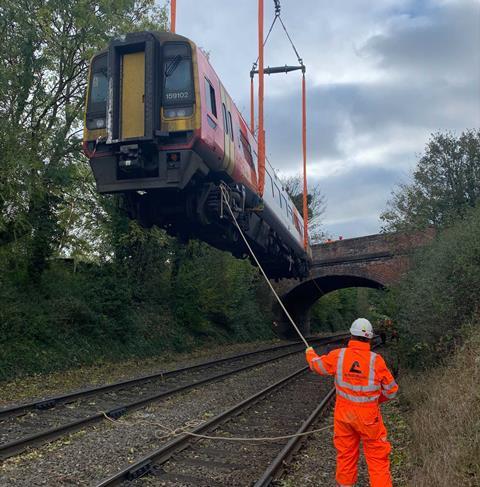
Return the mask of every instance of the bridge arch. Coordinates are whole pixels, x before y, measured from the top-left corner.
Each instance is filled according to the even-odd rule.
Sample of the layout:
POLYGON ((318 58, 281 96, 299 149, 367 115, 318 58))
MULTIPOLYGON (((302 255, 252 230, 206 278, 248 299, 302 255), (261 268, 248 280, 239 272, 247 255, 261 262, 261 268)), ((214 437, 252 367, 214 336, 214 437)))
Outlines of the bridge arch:
MULTIPOLYGON (((407 271, 410 265, 411 252, 416 248, 432 240, 434 234, 432 230, 423 233, 407 234, 380 234, 312 246, 313 262, 309 278, 303 281, 293 280, 284 280, 275 284, 277 290, 290 314, 305 334, 310 333, 310 309, 319 298, 330 292, 349 287, 365 287, 377 289, 382 289, 395 282, 407 271)), ((273 308, 277 333, 284 336, 291 337, 293 333, 291 327, 278 304, 274 303, 273 308)))
MULTIPOLYGON (((310 313, 313 306, 320 298, 329 293, 342 289, 356 287, 363 287, 375 289, 385 289, 385 284, 362 276, 343 274, 330 274, 303 281, 298 285, 282 296, 282 301, 300 328, 308 334, 310 327, 310 313)), ((283 330, 281 334, 289 338, 294 338, 294 333, 286 319, 282 317, 280 323, 276 322, 282 331, 283 330)), ((274 312, 276 316, 284 315, 278 304, 274 306, 274 312)))

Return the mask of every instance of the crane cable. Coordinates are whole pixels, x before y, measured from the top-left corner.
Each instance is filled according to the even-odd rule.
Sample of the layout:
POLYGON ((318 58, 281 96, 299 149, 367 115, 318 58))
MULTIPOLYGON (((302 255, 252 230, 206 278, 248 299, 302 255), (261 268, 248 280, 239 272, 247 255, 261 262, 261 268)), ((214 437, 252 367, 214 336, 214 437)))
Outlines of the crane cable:
MULTIPOLYGON (((275 16, 263 43, 264 48, 265 47, 269 39, 271 33, 277 20, 280 22, 291 45, 295 54, 300 65, 303 66, 303 60, 300 56, 283 21, 281 17, 281 11, 280 0, 274 0, 275 6, 275 16)), ((253 71, 257 70, 259 59, 257 56, 257 60, 253 63, 252 70, 253 71)))
POLYGON ((248 242, 246 237, 239 224, 230 205, 228 198, 228 194, 223 183, 221 183, 220 188, 222 193, 222 197, 227 207, 235 225, 257 265, 275 297, 280 305, 285 314, 290 322, 302 341, 303 341, 307 348, 311 347, 310 346, 303 334, 301 332, 280 298, 267 276, 256 255, 248 242))
MULTIPOLYGON (((296 55, 299 63, 304 68, 303 61, 300 57, 296 48, 289 34, 281 17, 281 11, 280 0, 274 0, 275 6, 275 15, 273 20, 268 31, 267 35, 264 40, 263 45, 265 47, 276 23, 278 19, 279 20, 296 55)), ((258 67, 259 58, 258 55, 256 60, 253 64, 250 72, 251 84, 251 90, 250 117, 250 130, 252 134, 255 134, 254 113, 254 74, 258 67)))

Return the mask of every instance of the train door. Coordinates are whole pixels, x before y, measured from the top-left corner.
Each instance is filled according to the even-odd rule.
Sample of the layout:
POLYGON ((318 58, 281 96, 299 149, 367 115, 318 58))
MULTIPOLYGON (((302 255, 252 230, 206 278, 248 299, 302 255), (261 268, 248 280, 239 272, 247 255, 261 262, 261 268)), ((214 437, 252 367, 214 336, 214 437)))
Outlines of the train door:
POLYGON ((235 153, 234 146, 234 138, 231 114, 232 107, 231 102, 222 84, 220 86, 222 105, 222 114, 224 121, 224 166, 225 170, 229 175, 233 175, 235 153))
POLYGON ((144 123, 145 117, 145 51, 129 53, 123 54, 121 64, 121 121, 120 125, 121 129, 121 138, 126 139, 142 137, 145 135, 145 127, 144 123))

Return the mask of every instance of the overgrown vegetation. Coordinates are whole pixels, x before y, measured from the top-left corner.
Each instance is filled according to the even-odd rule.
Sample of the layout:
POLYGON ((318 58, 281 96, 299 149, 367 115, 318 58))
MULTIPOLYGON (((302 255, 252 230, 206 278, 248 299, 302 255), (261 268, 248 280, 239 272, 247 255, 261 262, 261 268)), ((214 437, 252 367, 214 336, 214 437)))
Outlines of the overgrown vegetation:
POLYGON ((246 261, 238 261, 229 255, 197 242, 181 246, 158 230, 150 233, 137 228, 138 239, 130 244, 129 249, 123 257, 97 263, 87 263, 59 260, 50 261, 39 282, 31 285, 19 278, 14 267, 0 274, 0 378, 5 379, 19 374, 51 370, 99 360, 152 355, 168 349, 187 350, 195 345, 207 342, 223 343, 271 337, 269 310, 263 306, 264 285, 255 269, 246 261))
POLYGON ((411 231, 434 226, 438 234, 432 244, 416 252, 411 270, 393 290, 398 307, 394 312, 397 325, 400 329, 402 358, 404 365, 411 367, 425 367, 442 359, 461 339, 461 329, 479 309, 480 299, 480 131, 467 131, 458 137, 448 134, 435 134, 427 145, 425 155, 420 158, 411 183, 400 187, 394 194, 388 211, 382 215, 389 229, 411 231))
POLYGON ((480 206, 470 211, 466 217, 450 227, 442 231, 431 245, 417 252, 415 256, 413 268, 395 290, 398 302, 397 321, 401 329, 403 357, 404 363, 409 366, 425 366, 442 359, 461 339, 463 325, 469 322, 480 308, 480 206))
POLYGON ((480 485, 480 438, 479 431, 480 403, 478 383, 478 377, 480 373, 480 333, 478 317, 468 326, 463 328, 465 342, 449 358, 445 365, 438 365, 428 373, 417 374, 402 378, 402 407, 406 413, 409 426, 408 453, 407 457, 409 484, 416 487, 449 487, 453 486, 474 487, 480 485))
POLYGON ((345 330, 357 317, 364 317, 370 320, 375 328, 379 329, 385 319, 390 317, 394 306, 391 302, 391 296, 388 292, 365 288, 346 288, 326 294, 313 306, 311 314, 312 331, 329 331, 334 332, 340 330, 345 330))
POLYGON ((480 132, 469 131, 458 136, 437 134, 433 136, 414 173, 413 182, 398 189, 383 216, 387 229, 413 231, 433 226, 438 234, 431 244, 415 253, 412 268, 400 283, 391 290, 397 304, 393 310, 394 320, 400 331, 400 358, 404 373, 401 378, 401 405, 409 433, 407 461, 409 466, 408 485, 419 487, 477 486, 480 482, 479 458, 480 454, 479 429, 480 401, 478 384, 480 344, 479 314, 480 301, 480 132))

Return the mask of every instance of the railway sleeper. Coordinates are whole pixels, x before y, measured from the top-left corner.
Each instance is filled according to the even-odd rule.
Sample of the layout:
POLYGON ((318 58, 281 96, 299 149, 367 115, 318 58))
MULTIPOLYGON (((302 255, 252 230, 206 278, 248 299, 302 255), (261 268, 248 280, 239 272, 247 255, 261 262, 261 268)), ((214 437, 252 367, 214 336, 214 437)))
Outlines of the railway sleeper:
POLYGON ((125 414, 126 414, 127 410, 127 407, 122 407, 111 410, 105 414, 110 418, 114 420, 118 419, 125 414))
POLYGON ((153 473, 152 465, 152 461, 150 460, 146 460, 146 461, 132 469, 128 472, 127 477, 126 475, 127 480, 132 481, 137 479, 147 474, 153 473))
POLYGON ((40 410, 45 410, 50 409, 56 406, 57 402, 55 399, 49 399, 42 401, 35 404, 35 409, 40 410))

